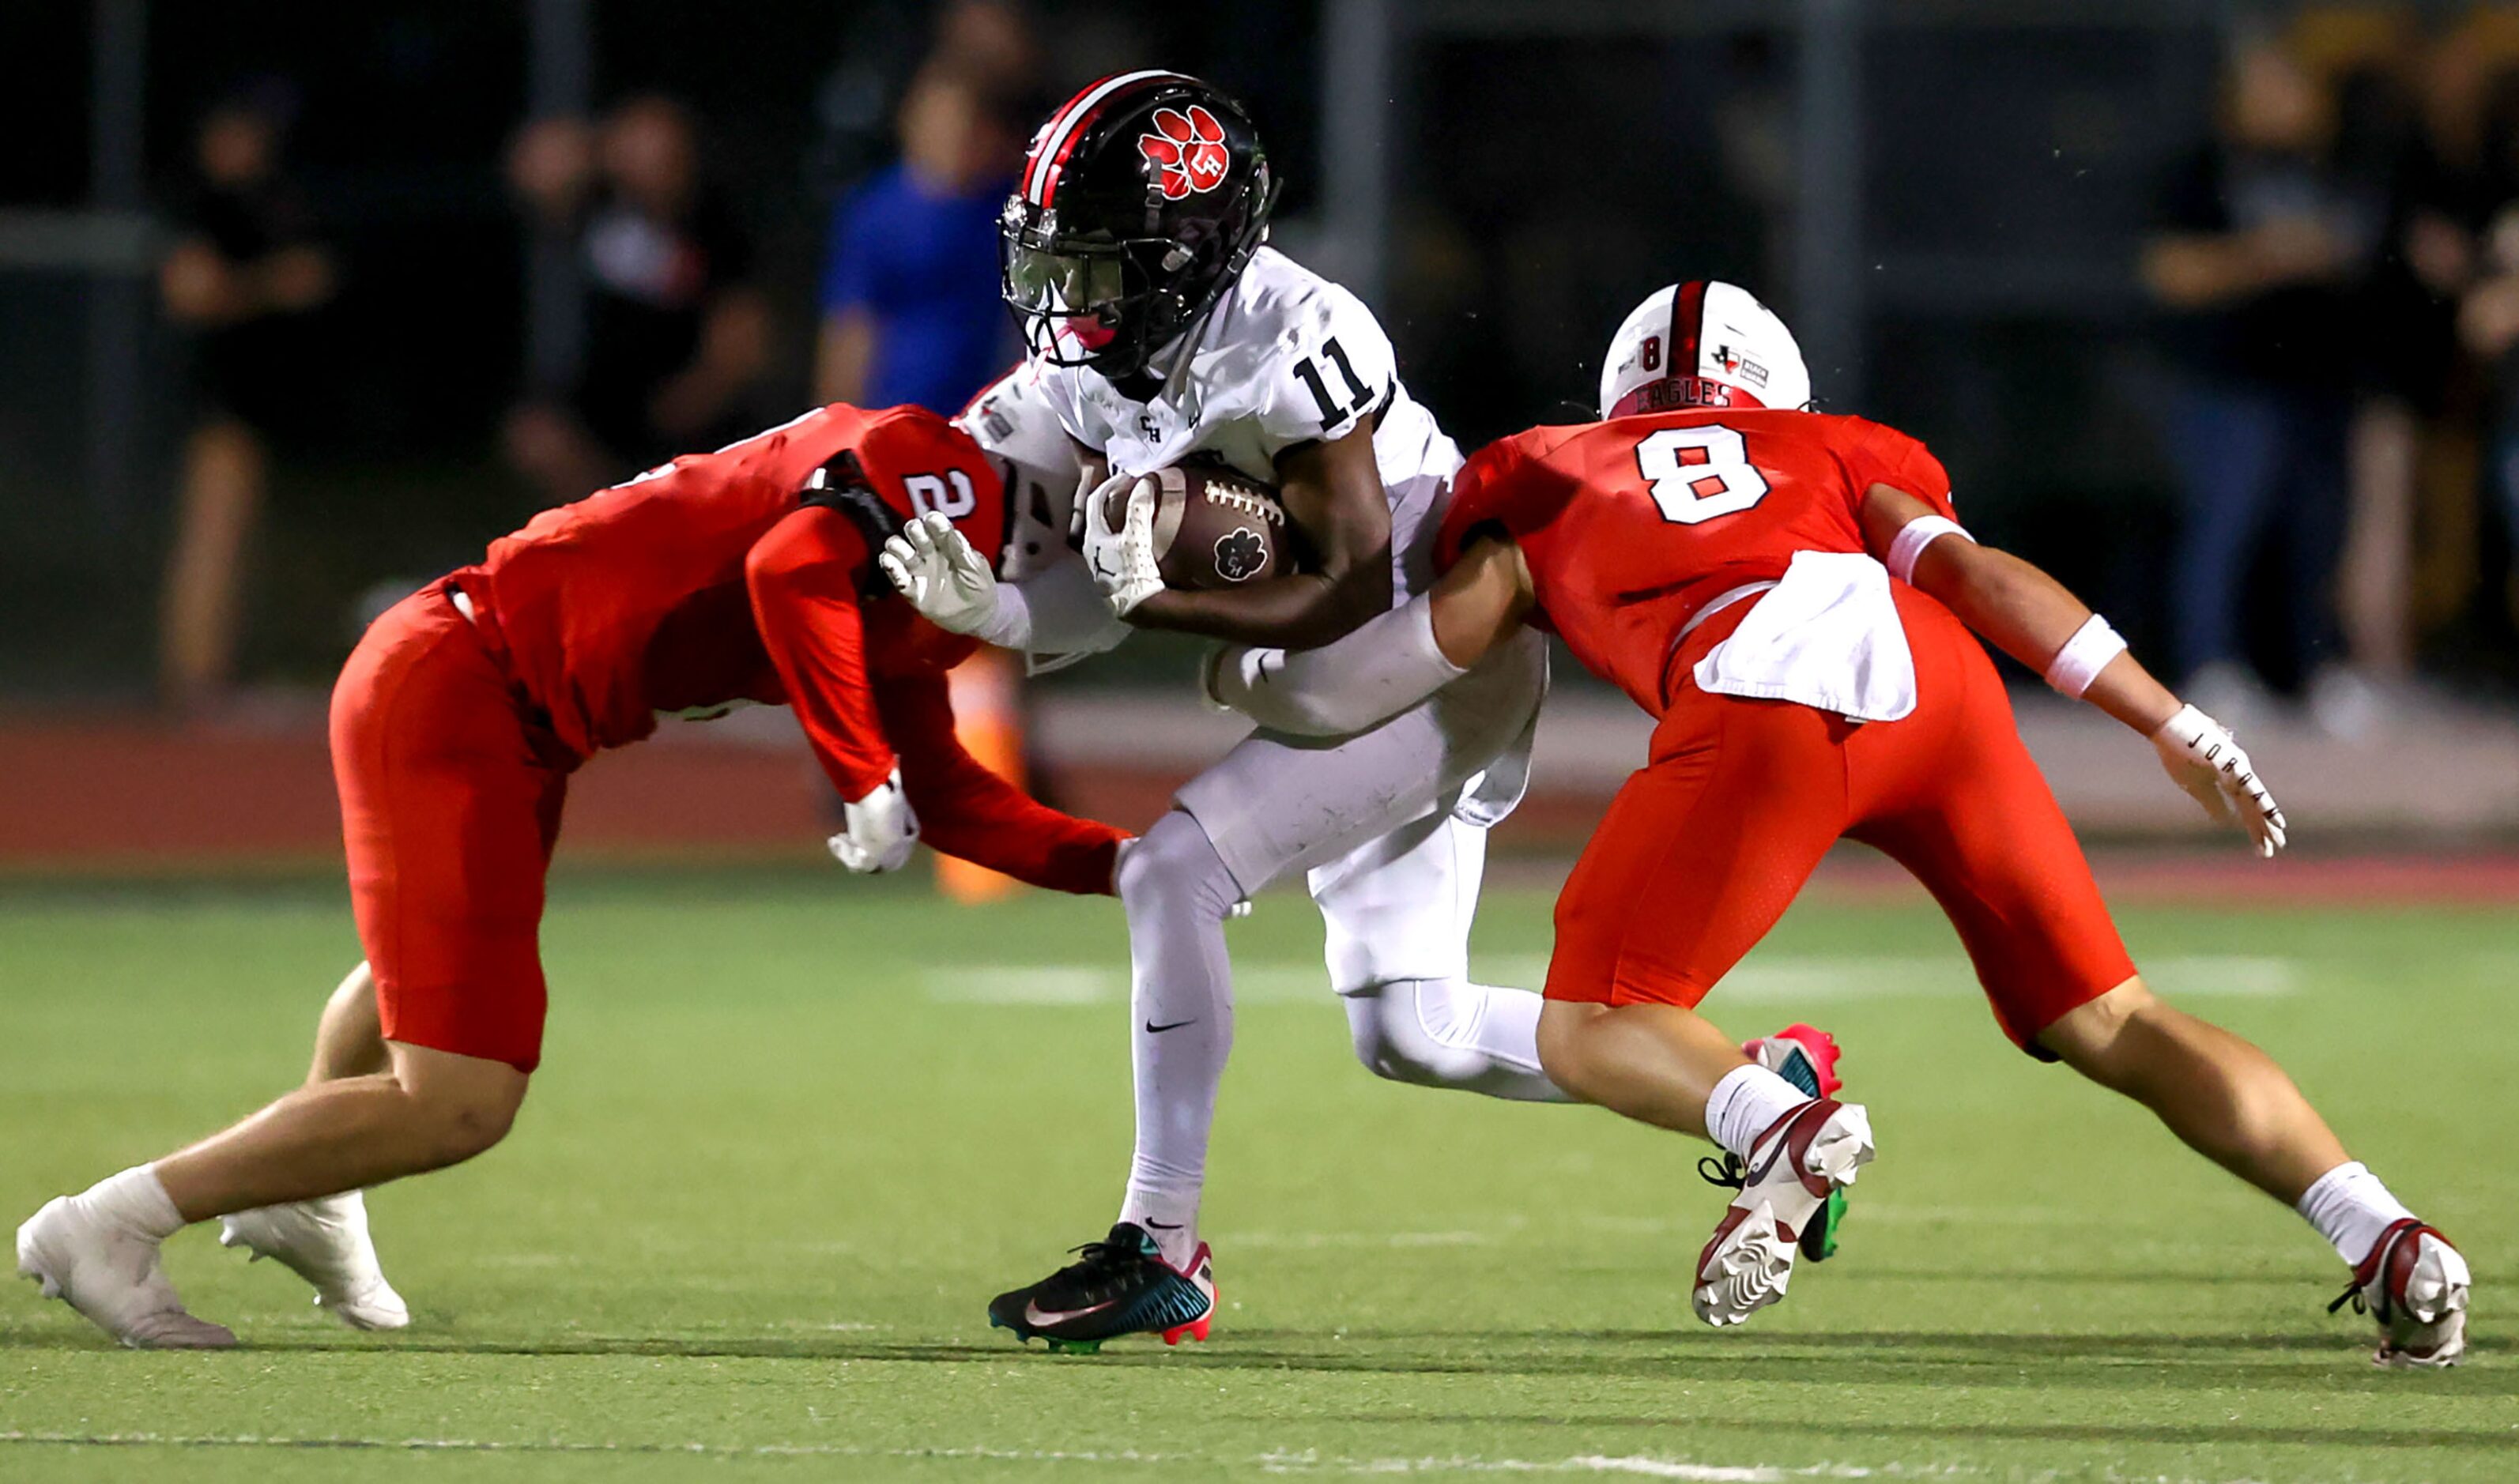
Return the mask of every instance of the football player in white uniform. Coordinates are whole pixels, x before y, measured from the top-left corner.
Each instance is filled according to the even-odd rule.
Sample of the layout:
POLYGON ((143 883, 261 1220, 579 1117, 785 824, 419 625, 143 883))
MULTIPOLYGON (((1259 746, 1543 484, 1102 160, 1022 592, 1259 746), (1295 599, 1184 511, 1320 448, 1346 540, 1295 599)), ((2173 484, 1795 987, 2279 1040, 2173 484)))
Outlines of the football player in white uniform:
MULTIPOLYGON (((1132 628, 1166 628, 1248 643, 1304 647, 1331 641, 1424 589, 1458 450, 1398 380, 1391 342, 1360 300, 1262 244, 1277 184, 1246 112, 1214 87, 1174 72, 1142 70, 1098 80, 1057 110, 1035 138, 1001 224, 1004 289, 1033 346, 1029 362, 978 398, 961 421, 1013 463, 1036 566, 1006 585, 949 532, 922 525, 892 546, 887 566, 897 587, 940 626, 1038 654, 1106 649, 1132 628), (1272 484, 1310 546, 1314 569, 1215 591, 1168 590, 1154 566, 1148 474, 1198 456, 1272 484), (1073 487, 1082 505, 1082 562, 1047 535, 1077 513, 1052 494, 1073 487)), ((1466 940, 1482 872, 1486 830, 1518 803, 1547 670, 1543 641, 1525 634, 1424 703, 1366 732, 1329 742, 1258 732, 1179 792, 1175 807, 1130 848, 1119 875, 1130 926, 1137 1144, 1119 1225, 1066 1269, 992 1303, 994 1324, 1085 1349, 1119 1333, 1205 1334, 1215 1286, 1196 1223, 1215 1090, 1232 1039, 1232 997, 1221 921, 1239 899, 1301 870, 1325 918, 1331 985, 1345 1000, 1358 1059, 1385 1077, 1526 1101, 1565 1102, 1536 1058, 1537 995, 1470 981, 1466 940)))

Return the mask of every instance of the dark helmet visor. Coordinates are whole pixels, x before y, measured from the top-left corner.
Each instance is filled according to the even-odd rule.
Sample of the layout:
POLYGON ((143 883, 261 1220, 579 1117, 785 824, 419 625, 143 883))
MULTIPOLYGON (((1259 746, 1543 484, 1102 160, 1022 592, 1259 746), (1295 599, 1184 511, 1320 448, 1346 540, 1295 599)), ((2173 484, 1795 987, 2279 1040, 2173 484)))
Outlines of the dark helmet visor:
POLYGON ((1060 317, 1099 316, 1117 310, 1126 296, 1124 258, 1118 246, 1096 251, 1052 251, 1008 240, 1004 246, 1002 268, 1003 292, 1008 303, 1027 315, 1060 317))

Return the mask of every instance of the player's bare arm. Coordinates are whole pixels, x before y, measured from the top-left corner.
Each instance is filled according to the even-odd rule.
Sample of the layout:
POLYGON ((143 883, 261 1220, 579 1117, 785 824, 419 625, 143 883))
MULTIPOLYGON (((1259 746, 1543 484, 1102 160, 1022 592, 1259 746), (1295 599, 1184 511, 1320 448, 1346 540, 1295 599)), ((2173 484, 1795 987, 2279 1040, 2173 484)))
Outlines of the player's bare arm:
POLYGON ((2044 673, 2055 687, 2097 707, 2152 741, 2172 778, 2215 817, 2241 826, 2268 856, 2284 843, 2286 822, 2247 758, 2224 728, 2182 701, 2134 658, 2110 627, 2044 570, 2009 553, 1981 546, 1939 518, 1925 502, 1893 486, 1876 483, 1867 490, 1860 508, 1868 546, 1918 588, 1945 603, 1969 628, 2015 659, 2044 673), (1920 547, 1901 553, 1899 544, 1911 530, 1926 536, 1920 547))
POLYGON ((1126 617, 1137 627, 1184 632, 1248 644, 1306 650, 1336 640, 1391 607, 1391 514, 1372 446, 1373 422, 1368 416, 1342 437, 1288 450, 1277 459, 1281 502, 1316 556, 1314 570, 1257 581, 1241 588, 1196 591, 1165 589, 1137 604, 1126 617))
POLYGON ((1535 599, 1530 575, 1519 546, 1508 538, 1492 537, 1475 542, 1430 594, 1430 626, 1437 649, 1448 662, 1465 671, 1521 629, 1535 599))
MULTIPOLYGON (((2006 551, 1964 541, 1934 541, 1917 556, 1912 578, 1914 585, 1944 602, 1974 631, 2014 659, 2043 672, 2069 638, 2088 624, 2094 612, 2045 571, 2006 551)), ((2179 700, 2127 652, 2105 663, 2082 698, 2147 737, 2179 710, 2179 700)), ((1867 541, 1878 554, 1888 554, 1900 530, 1934 513, 1926 502, 1887 484, 1874 484, 1865 495, 1862 511, 1867 541)))

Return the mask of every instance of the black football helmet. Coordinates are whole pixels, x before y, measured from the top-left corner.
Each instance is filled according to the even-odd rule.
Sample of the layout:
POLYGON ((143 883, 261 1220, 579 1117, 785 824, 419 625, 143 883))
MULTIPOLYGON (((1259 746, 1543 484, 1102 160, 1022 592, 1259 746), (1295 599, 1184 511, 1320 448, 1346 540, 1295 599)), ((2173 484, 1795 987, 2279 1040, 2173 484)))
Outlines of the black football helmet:
POLYGON ((1208 83, 1174 71, 1141 70, 1107 76, 1083 90, 1054 112, 1030 143, 1019 187, 1001 213, 1001 291, 1035 356, 1062 366, 1087 365, 1115 379, 1145 373, 1157 353, 1202 322, 1263 240, 1278 187, 1253 124, 1240 105, 1208 83))

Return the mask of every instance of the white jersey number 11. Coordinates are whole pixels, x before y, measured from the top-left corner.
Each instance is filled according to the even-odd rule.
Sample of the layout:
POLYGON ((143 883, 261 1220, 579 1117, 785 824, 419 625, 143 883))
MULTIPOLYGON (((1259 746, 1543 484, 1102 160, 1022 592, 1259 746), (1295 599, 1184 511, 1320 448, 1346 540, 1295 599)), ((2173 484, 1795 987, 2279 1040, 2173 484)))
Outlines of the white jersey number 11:
POLYGON ((1692 525, 1747 509, 1763 499, 1770 489, 1762 473, 1748 461, 1743 434, 1718 424, 1657 429, 1639 440, 1635 452, 1638 468, 1665 521, 1692 525))

